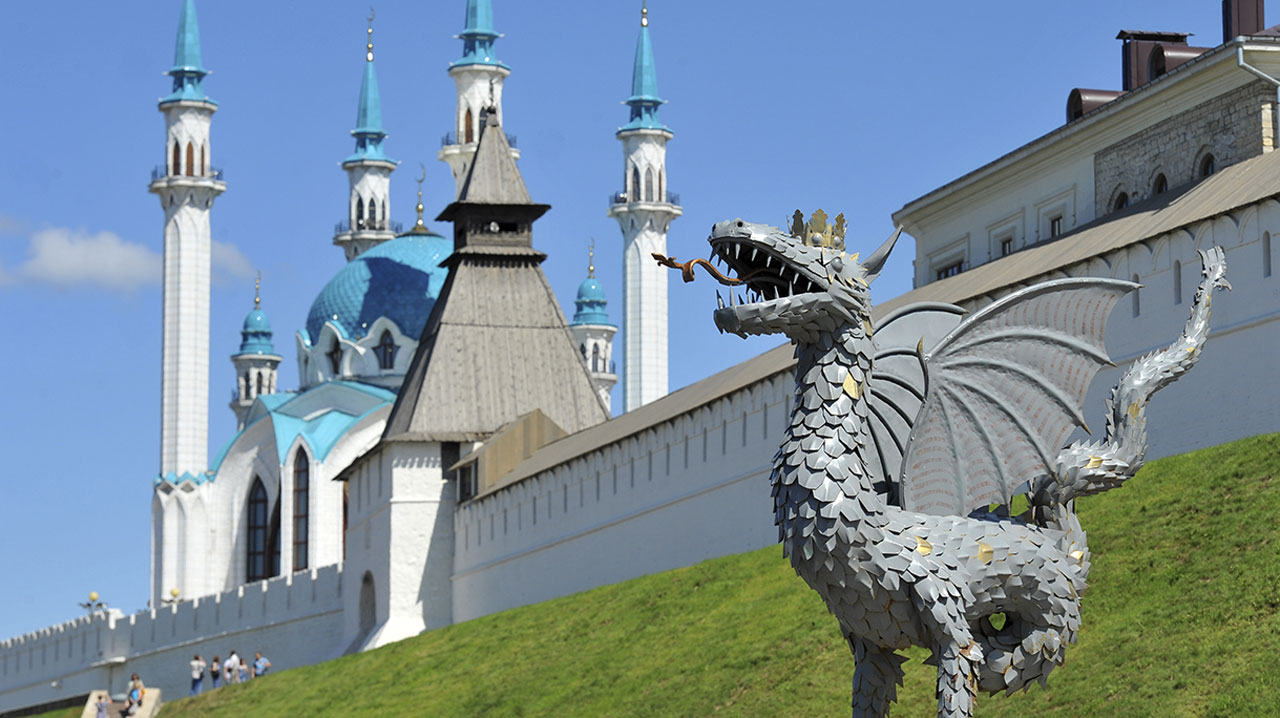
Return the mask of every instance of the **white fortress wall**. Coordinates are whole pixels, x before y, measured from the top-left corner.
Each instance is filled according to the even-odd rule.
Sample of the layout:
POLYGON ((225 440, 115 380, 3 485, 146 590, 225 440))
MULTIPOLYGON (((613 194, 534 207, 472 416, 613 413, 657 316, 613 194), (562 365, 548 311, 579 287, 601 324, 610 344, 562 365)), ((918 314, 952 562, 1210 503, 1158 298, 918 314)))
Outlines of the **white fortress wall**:
MULTIPOLYGON (((1143 286, 1137 293, 1137 314, 1133 293, 1121 299, 1108 322, 1107 347, 1115 367, 1102 369, 1092 385, 1085 406, 1085 416, 1097 440, 1106 434, 1104 402, 1115 384, 1136 359, 1171 344, 1183 331, 1202 272, 1197 250, 1221 245, 1225 250, 1232 291, 1214 293, 1209 338, 1196 367, 1154 396, 1148 407, 1149 460, 1216 445, 1259 434, 1280 431, 1280 408, 1268 388, 1273 384, 1280 347, 1280 255, 1270 239, 1280 233, 1280 204, 1270 198, 1105 254, 1056 272, 1035 277, 1027 285, 1060 277, 1099 276, 1130 280, 1136 275, 1143 286), (1175 299, 1175 274, 1180 274, 1180 302, 1175 299)), ((973 312, 1006 292, 961 303, 973 312)))
POLYGON ((146 685, 159 687, 170 700, 186 695, 190 686, 189 660, 198 652, 207 662, 216 654, 225 659, 232 648, 250 660, 259 649, 273 662, 273 672, 337 657, 342 631, 341 565, 334 565, 241 586, 234 590, 126 616, 117 611, 77 619, 0 642, 0 712, 82 694, 109 686, 113 693, 123 692, 130 673, 138 672, 146 685))
POLYGON ((453 612, 455 623, 643 575, 689 565, 714 557, 756 549, 776 542, 768 474, 790 411, 794 387, 793 372, 785 371, 751 384, 673 418, 572 459, 501 490, 460 505, 455 516, 455 554, 453 581, 453 612))

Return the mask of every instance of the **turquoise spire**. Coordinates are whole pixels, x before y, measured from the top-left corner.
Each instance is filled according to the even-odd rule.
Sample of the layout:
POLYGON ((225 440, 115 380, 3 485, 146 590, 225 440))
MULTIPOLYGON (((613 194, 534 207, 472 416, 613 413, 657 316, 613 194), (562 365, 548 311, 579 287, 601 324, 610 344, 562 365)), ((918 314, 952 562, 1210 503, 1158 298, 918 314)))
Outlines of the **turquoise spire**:
POLYGON ((474 65, 488 65, 506 67, 503 63, 496 59, 494 48, 494 41, 501 36, 493 28, 493 14, 491 0, 467 0, 465 27, 459 36, 464 42, 464 54, 462 59, 454 62, 451 66, 474 65))
POLYGON ((202 79, 209 73, 202 66, 199 32, 194 0, 185 0, 180 16, 175 51, 174 66, 166 73, 173 77, 173 92, 161 102, 185 100, 212 102, 203 92, 202 79))
POLYGON ((255 291, 254 308, 246 317, 242 326, 242 341, 239 354, 258 354, 275 355, 270 324, 265 314, 260 308, 260 278, 255 284, 255 291))
POLYGON ((344 161, 374 160, 395 162, 383 153, 382 144, 387 135, 382 126, 381 108, 378 84, 374 65, 372 15, 367 29, 366 64, 361 86, 357 114, 356 127, 352 132, 356 139, 356 151, 344 161))
POLYGON ((609 321, 607 310, 607 302, 604 291, 598 279, 594 278, 594 239, 589 252, 588 277, 580 284, 575 301, 576 311, 570 325, 603 325, 614 326, 609 321))
POLYGON ((658 96, 655 62, 649 33, 646 2, 642 7, 641 29, 637 44, 633 67, 632 94, 625 102, 631 109, 629 122, 618 130, 620 132, 641 129, 654 129, 670 131, 659 119, 659 107, 666 102, 658 96))

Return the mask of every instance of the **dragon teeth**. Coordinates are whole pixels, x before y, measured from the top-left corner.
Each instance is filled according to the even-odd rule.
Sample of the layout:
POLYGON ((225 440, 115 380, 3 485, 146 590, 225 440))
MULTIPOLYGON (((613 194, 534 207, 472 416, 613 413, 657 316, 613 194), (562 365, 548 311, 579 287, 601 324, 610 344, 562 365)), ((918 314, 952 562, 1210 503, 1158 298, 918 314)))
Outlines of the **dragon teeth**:
POLYGON ((741 251, 741 243, 735 243, 734 248, 734 257, 735 259, 739 258, 741 251))

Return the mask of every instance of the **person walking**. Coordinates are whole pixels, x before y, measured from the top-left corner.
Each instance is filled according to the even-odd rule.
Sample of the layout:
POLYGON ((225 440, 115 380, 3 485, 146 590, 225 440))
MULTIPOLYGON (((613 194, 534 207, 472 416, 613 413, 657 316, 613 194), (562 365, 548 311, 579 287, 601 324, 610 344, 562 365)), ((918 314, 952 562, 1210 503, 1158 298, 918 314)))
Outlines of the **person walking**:
POLYGON ((190 663, 191 673, 191 684, 189 692, 189 696, 199 695, 202 691, 203 679, 207 664, 199 654, 195 654, 193 659, 190 663))
POLYGON ((255 655, 255 659, 253 663, 254 674, 257 678, 265 674, 272 664, 268 659, 264 657, 260 650, 255 655))
POLYGON ((224 664, 224 669, 226 676, 226 681, 228 684, 240 682, 240 660, 233 648, 224 664))
POLYGON ((222 682, 222 665, 219 656, 214 655, 210 667, 210 671, 212 682, 211 688, 217 688, 221 686, 222 682))

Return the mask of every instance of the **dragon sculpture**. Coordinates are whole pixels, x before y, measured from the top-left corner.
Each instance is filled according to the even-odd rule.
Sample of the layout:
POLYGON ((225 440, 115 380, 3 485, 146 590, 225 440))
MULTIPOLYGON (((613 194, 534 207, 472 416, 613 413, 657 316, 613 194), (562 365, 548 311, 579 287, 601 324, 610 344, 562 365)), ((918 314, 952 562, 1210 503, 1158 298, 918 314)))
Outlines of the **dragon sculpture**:
POLYGON ((806 224, 798 211, 788 231, 735 219, 715 224, 709 238, 713 260, 728 265, 728 277, 703 258, 682 264, 656 254, 658 262, 683 269, 688 282, 695 265, 704 265, 721 283, 743 287, 746 295, 719 307, 713 317, 719 330, 739 335, 785 334, 797 346, 795 405, 771 474, 775 515, 785 556, 835 615, 854 656, 853 717, 886 717, 903 677, 901 650, 915 644, 930 649, 936 670, 939 718, 972 717, 976 690, 1012 692, 1046 678, 1075 640, 1090 561, 1086 537, 1074 511, 1073 499, 1119 486, 1142 466, 1146 445, 1144 408, 1152 395, 1194 365, 1207 337, 1211 290, 1229 287, 1221 247, 1202 252, 1203 274, 1185 331, 1173 345, 1137 360, 1110 394, 1106 439, 1062 446, 1075 426, 1085 424, 1080 410, 1096 370, 1108 362, 1102 334, 1113 306, 1138 284, 1112 279, 1059 279, 1017 291, 968 316, 954 304, 924 303, 897 309, 873 322, 868 287, 888 258, 898 232, 864 261, 844 252, 842 214, 830 227, 820 209, 806 224), (1010 515, 1017 496, 1026 510, 1010 515))

